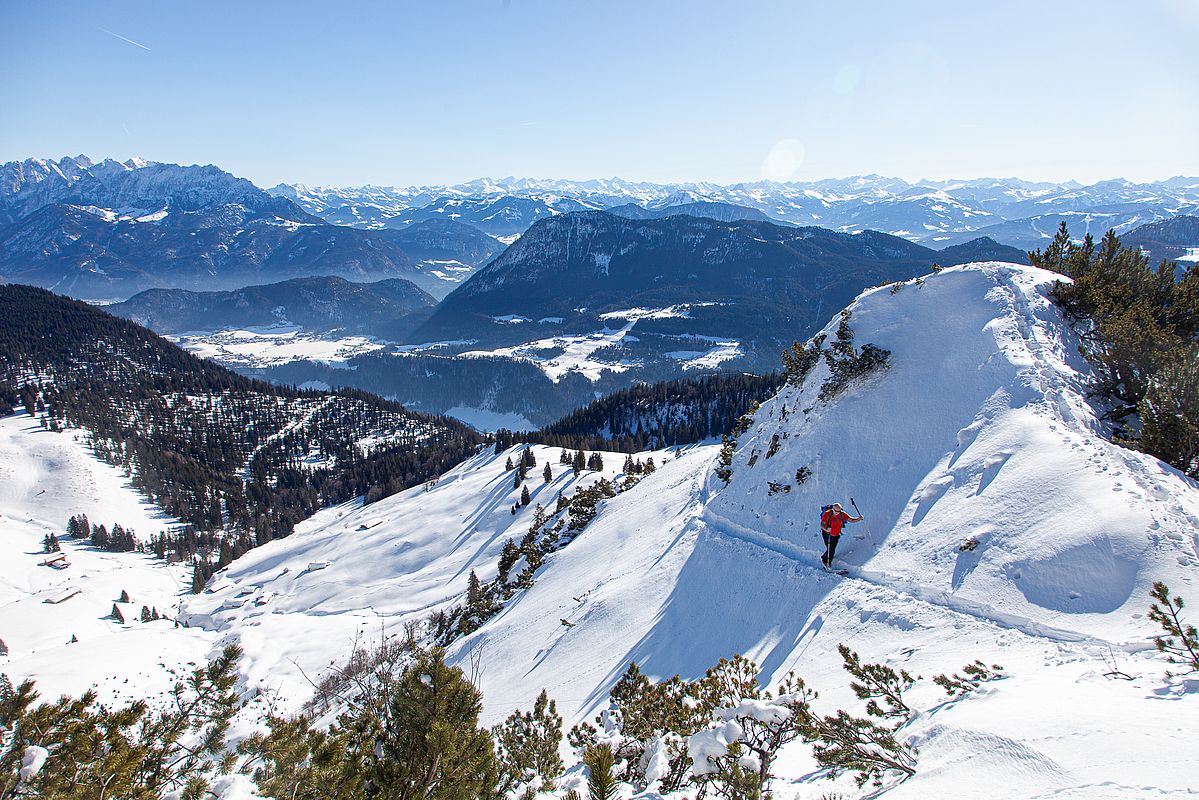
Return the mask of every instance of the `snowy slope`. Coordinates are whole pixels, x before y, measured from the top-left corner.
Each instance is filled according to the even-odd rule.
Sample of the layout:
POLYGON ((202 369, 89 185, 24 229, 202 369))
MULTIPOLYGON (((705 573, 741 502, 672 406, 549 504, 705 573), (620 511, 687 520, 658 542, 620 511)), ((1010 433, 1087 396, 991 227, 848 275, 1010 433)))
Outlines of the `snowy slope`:
POLYGON ((204 594, 188 599, 185 616, 191 624, 221 633, 235 633, 246 651, 248 684, 278 692, 284 705, 295 705, 311 694, 309 679, 346 658, 357 642, 366 645, 402 631, 405 622, 423 620, 434 610, 462 601, 472 569, 483 582, 495 577, 501 548, 508 539, 520 540, 528 530, 538 504, 553 507, 559 491, 568 495, 602 477, 615 478, 625 458, 622 454, 606 453, 604 472, 584 471, 577 479, 569 468, 558 464, 560 449, 534 446, 537 465, 527 474, 532 503, 511 514, 521 494, 505 464, 520 448, 496 455, 490 450, 464 462, 425 487, 417 487, 366 506, 348 504, 324 510, 297 526, 295 534, 255 549, 217 574, 204 594), (554 478, 545 484, 542 471, 548 459, 554 478))
POLYGON ((712 500, 709 514, 755 532, 757 542, 803 560, 814 561, 822 547, 812 507, 857 496, 879 541, 850 548, 843 554, 861 578, 891 585, 911 585, 918 596, 1038 632, 1047 627, 1062 636, 1126 643, 1143 637, 1144 600, 1154 580, 1161 579, 1192 595, 1199 589, 1196 526, 1199 522, 1199 497, 1192 483, 1156 460, 1104 441, 1095 412, 1084 402, 1086 371, 1075 341, 1042 291, 1055 277, 1037 270, 991 265, 952 269, 897 294, 875 289, 853 306, 858 343, 873 341, 893 351, 891 370, 827 407, 816 402, 816 389, 827 373, 822 364, 801 391, 787 391, 762 407, 734 462, 734 483, 712 500), (791 493, 770 499, 765 482, 784 478, 807 465, 815 477, 791 493), (782 439, 777 456, 744 466, 752 451, 766 452, 775 433, 782 439), (972 553, 957 549, 969 537, 981 542, 972 553))
MULTIPOLYGON (((1002 664, 1012 676, 975 698, 936 710, 915 725, 926 753, 917 776, 892 795, 922 798, 969 786, 972 797, 1106 797, 1169 796, 1191 786, 1197 765, 1182 719, 1199 719, 1199 694, 1162 681, 1163 663, 1148 652, 1151 627, 1144 619, 1151 582, 1160 578, 1186 597, 1197 593, 1195 524, 1199 500, 1195 485, 1154 460, 1104 442, 1081 393, 1085 378, 1073 338, 1043 294, 1052 276, 1027 267, 987 264, 950 269, 896 293, 874 289, 853 305, 857 343, 872 342, 893 351, 891 367, 822 407, 815 400, 825 367, 764 405, 739 447, 727 488, 709 472, 715 448, 696 450, 610 502, 601 517, 546 568, 544 577, 519 602, 459 646, 459 659, 478 654, 490 714, 529 704, 543 685, 573 719, 600 708, 611 684, 632 658, 650 675, 695 677, 719 658, 739 651, 757 659, 767 680, 795 669, 821 690, 825 710, 852 704, 834 647, 845 641, 868 657, 930 677, 978 658, 1002 664), (846 579, 819 570, 818 506, 852 496, 864 507, 872 536, 851 525, 842 553, 851 567, 846 579), (1109 660, 1136 678, 1132 683, 1105 679, 1109 660), (814 471, 807 483, 794 487, 794 472, 803 465, 814 471), (768 480, 793 484, 791 492, 768 495, 768 480), (970 535, 981 541, 973 553, 958 550, 970 535), (781 434, 778 452, 765 458, 775 433, 781 434)), ((789 753, 787 769, 799 796, 817 796, 801 746, 789 753)), ((945 696, 928 684, 913 692, 926 708, 945 696)))
POLYGON ((96 460, 74 434, 43 431, 28 415, 20 414, 0 419, 0 585, 0 636, 10 649, 7 657, 0 656, 0 670, 15 680, 33 677, 43 697, 80 693, 98 681, 101 701, 116 697, 136 699, 168 688, 171 678, 160 665, 175 669, 206 658, 215 638, 200 629, 176 629, 173 622, 182 594, 190 586, 190 573, 182 567, 169 567, 150 556, 134 553, 106 553, 64 534, 68 517, 84 512, 92 523, 130 528, 143 540, 177 523, 141 498, 120 471, 96 460), (42 539, 49 532, 55 533, 71 566, 63 571, 43 566, 42 539), (164 620, 143 624, 138 620, 142 605, 158 609, 164 620), (132 602, 118 604, 127 623, 120 624, 108 616, 124 589, 132 602))

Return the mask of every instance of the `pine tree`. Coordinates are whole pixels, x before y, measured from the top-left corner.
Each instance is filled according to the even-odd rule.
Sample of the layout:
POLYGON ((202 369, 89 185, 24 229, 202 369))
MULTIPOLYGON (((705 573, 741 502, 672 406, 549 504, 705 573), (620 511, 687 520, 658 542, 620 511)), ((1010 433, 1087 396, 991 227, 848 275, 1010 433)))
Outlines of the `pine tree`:
POLYGON ((588 771, 588 800, 614 800, 617 793, 616 781, 612 774, 612 770, 615 765, 615 758, 611 747, 607 743, 591 745, 586 751, 582 760, 588 771))
POLYGON ((552 482, 553 478, 551 467, 548 460, 544 467, 543 471, 543 475, 544 483, 548 484, 552 482))
POLYGON ((987 666, 984 662, 977 660, 963 667, 962 674, 945 675, 941 674, 934 677, 933 682, 945 689, 950 696, 961 697, 973 691, 986 682, 1003 679, 1002 667, 998 665, 987 666))
POLYGON ((727 435, 722 438, 722 445, 718 455, 717 464, 714 475, 726 485, 730 483, 733 472, 732 465, 733 459, 737 445, 737 440, 727 435))
POLYGON ((480 693, 459 669, 446 664, 441 649, 417 654, 396 681, 387 698, 385 713, 371 725, 374 734, 361 743, 365 750, 348 755, 366 760, 367 796, 381 796, 405 800, 432 798, 439 800, 475 800, 493 795, 496 778, 495 757, 491 738, 487 730, 478 728, 478 719, 482 706, 480 693))
POLYGON ((829 401, 846 388, 853 379, 867 374, 887 365, 891 353, 872 344, 867 344, 862 347, 860 353, 855 350, 853 330, 848 323, 853 313, 846 309, 841 311, 841 316, 834 342, 822 355, 829 368, 829 376, 822 385, 818 396, 821 401, 829 401))
POLYGON ((587 460, 583 452, 581 450, 576 451, 572 459, 572 468, 575 476, 578 477, 586 467, 587 460))
POLYGON ((191 586, 191 594, 198 594, 202 592, 206 583, 206 578, 199 562, 198 559, 194 564, 191 586))
POLYGON ((237 688, 237 665, 243 652, 238 645, 227 645, 216 659, 194 671, 170 690, 170 704, 150 716, 140 732, 149 752, 140 765, 138 776, 145 785, 154 787, 191 786, 203 788, 204 777, 229 762, 225 754, 227 733, 234 716, 241 707, 237 688))
POLYGON ((483 592, 481 584, 475 571, 471 569, 468 579, 467 602, 467 609, 468 613, 477 613, 482 609, 483 603, 483 592))
POLYGON ((498 567, 499 579, 501 583, 506 583, 510 570, 520 558, 520 550, 516 544, 512 539, 508 539, 503 546, 501 552, 498 563, 498 567))
POLYGON ((1040 250, 1028 252, 1029 263, 1037 267, 1062 274, 1067 274, 1066 261, 1074 247, 1068 231, 1066 222, 1062 220, 1049 246, 1044 251, 1040 250))
POLYGON ((1182 665, 1184 674, 1199 671, 1199 631, 1192 625, 1184 623, 1181 617, 1181 613, 1185 606, 1183 599, 1179 596, 1171 598, 1168 587, 1160 581, 1154 584, 1151 596, 1155 602, 1151 604, 1148 619, 1157 623, 1162 629, 1162 635, 1154 637, 1154 642, 1159 652, 1166 654, 1169 663, 1182 665))
POLYGON ((8 647, 4 641, 0 638, 0 656, 5 656, 9 655, 9 651, 8 647))
POLYGON ((527 506, 531 501, 531 496, 527 486, 523 486, 521 494, 520 503, 523 506, 527 506))
POLYGON ((902 669, 897 671, 883 664, 863 664, 858 655, 843 644, 838 644, 838 650, 843 660, 844 669, 855 679, 849 686, 858 698, 867 701, 867 714, 890 721, 896 727, 909 721, 914 713, 903 698, 903 693, 913 685, 915 678, 902 669))
POLYGON ((131 602, 130 596, 126 590, 122 590, 119 597, 118 602, 127 604, 131 602))
POLYGON ((531 468, 535 467, 537 463, 534 452, 531 447, 525 447, 522 453, 522 465, 526 468, 531 468))
POLYGON ((1191 267, 1176 282, 1174 263, 1165 260, 1154 270, 1138 248, 1124 248, 1112 230, 1107 233, 1097 247, 1089 233, 1079 245, 1071 241, 1063 224, 1049 248, 1029 254, 1031 264, 1068 275, 1072 280, 1056 282, 1050 295, 1071 320, 1087 323, 1080 328, 1081 351, 1094 368, 1095 379, 1090 392, 1106 401, 1106 417, 1116 425, 1114 440, 1152 454, 1194 477, 1199 477, 1199 373, 1193 364, 1198 353, 1194 344, 1199 331, 1199 269, 1191 267))
POLYGON ((114 602, 112 609, 110 613, 110 617, 119 623, 124 624, 125 620, 121 611, 118 606, 114 602))
POLYGON ((150 610, 148 606, 143 605, 140 615, 140 621, 143 623, 147 623, 153 620, 150 610))
POLYGON ((505 466, 505 471, 509 471, 513 469, 514 465, 510 456, 506 459, 505 466))
POLYGON ((646 459, 644 466, 644 470, 645 474, 649 474, 656 471, 656 465, 652 456, 646 459))
POLYGON ((826 768, 832 778, 843 773, 852 773, 857 784, 862 786, 869 782, 881 787, 884 775, 893 771, 909 776, 915 773, 916 754, 914 749, 898 740, 893 729, 875 723, 867 718, 855 718, 842 709, 835 714, 823 717, 817 725, 818 737, 812 751, 817 763, 826 768))
POLYGON ((284 718, 272 715, 265 720, 266 730, 254 734, 238 744, 238 754, 246 757, 248 767, 253 767, 252 777, 258 796, 280 800, 350 800, 364 795, 361 778, 344 759, 351 740, 350 734, 334 725, 331 731, 314 729, 312 720, 303 715, 293 718, 284 718))
POLYGON ((520 471, 518 470, 514 473, 513 484, 513 489, 519 489, 521 485, 523 479, 520 471))
POLYGON ((220 569, 232 563, 234 556, 232 544, 228 538, 223 538, 220 544, 219 553, 217 563, 217 568, 220 569))
POLYGON ((1175 354, 1150 380, 1137 409, 1141 422, 1140 448, 1173 465, 1191 477, 1199 477, 1199 347, 1176 347, 1175 354))
POLYGON ((496 746, 499 770, 499 790, 502 795, 539 778, 542 786, 549 786, 563 771, 564 766, 558 752, 562 736, 562 718, 557 712, 555 703, 543 689, 536 700, 532 712, 514 711, 504 722, 492 730, 496 746))
POLYGON ((784 351, 782 358, 784 379, 788 385, 798 386, 815 365, 819 362, 825 337, 820 335, 802 346, 796 341, 789 349, 784 351))

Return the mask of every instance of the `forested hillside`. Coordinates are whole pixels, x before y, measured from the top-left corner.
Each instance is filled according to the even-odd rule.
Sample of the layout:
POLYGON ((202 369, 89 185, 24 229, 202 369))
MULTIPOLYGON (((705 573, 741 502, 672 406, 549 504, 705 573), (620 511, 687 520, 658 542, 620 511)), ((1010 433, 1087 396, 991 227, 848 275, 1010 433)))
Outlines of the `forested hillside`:
POLYGON ((400 405, 359 391, 318 392, 297 390, 253 380, 197 358, 143 328, 82 303, 28 286, 0 285, 0 401, 40 415, 48 428, 78 427, 87 431, 91 448, 100 458, 129 470, 135 486, 189 526, 188 536, 170 544, 177 556, 192 556, 201 542, 213 546, 227 541, 221 560, 291 532, 293 525, 323 505, 365 494, 370 501, 434 477, 472 452, 480 439, 467 428, 451 420, 409 412, 400 405), (198 538, 193 534, 220 530, 230 535, 198 538))
POLYGON ((716 374, 636 386, 607 395, 549 425, 532 435, 534 440, 544 444, 575 449, 605 449, 631 453, 691 443, 722 436, 731 430, 736 419, 757 403, 774 394, 782 384, 782 378, 776 373, 763 376, 744 374, 716 374))
POLYGON ((392 338, 401 336, 425 318, 436 303, 433 297, 408 280, 388 279, 370 283, 354 283, 335 276, 317 276, 294 279, 273 284, 248 286, 225 292, 195 292, 182 289, 150 289, 133 296, 129 300, 107 306, 106 310, 167 335, 185 332, 286 325, 319 332, 335 330, 392 338))

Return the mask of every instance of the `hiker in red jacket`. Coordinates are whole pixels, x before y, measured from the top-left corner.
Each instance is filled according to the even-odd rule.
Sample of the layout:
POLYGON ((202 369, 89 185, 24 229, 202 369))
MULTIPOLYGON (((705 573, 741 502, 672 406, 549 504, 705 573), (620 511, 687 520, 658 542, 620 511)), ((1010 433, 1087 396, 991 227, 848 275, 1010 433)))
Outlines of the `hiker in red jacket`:
POLYGON ((821 558, 822 564, 828 569, 834 556, 841 530, 845 522, 858 522, 862 520, 863 516, 854 517, 843 511, 842 507, 839 503, 835 503, 821 515, 821 531, 826 548, 826 552, 821 558))

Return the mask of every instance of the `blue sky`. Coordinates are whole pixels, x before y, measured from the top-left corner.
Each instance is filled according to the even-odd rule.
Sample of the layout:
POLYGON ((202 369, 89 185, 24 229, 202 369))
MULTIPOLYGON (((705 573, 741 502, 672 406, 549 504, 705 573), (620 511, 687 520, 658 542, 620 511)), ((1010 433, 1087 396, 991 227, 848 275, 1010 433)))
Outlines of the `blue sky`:
POLYGON ((417 2, 50 2, 0 4, 0 161, 71 154, 215 164, 267 187, 281 181, 331 185, 441 183, 483 176, 620 177, 655 181, 805 179, 877 172, 909 178, 1016 176, 1034 179, 1154 179, 1199 172, 1199 1, 1087 2, 843 2, 492 0, 417 2))

